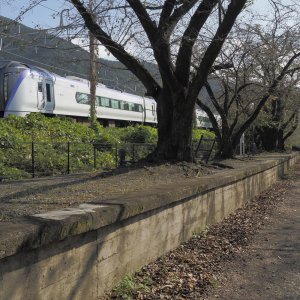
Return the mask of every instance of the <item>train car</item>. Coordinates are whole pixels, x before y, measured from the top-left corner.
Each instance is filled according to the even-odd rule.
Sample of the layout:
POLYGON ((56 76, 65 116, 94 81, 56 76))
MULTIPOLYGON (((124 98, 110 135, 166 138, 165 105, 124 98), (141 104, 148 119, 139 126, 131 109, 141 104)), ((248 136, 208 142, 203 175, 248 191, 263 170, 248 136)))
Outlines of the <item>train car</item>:
MULTIPOLYGON (((198 109, 195 110, 196 123, 196 127, 199 128, 212 129, 212 125, 210 120, 206 113, 202 110, 198 109)), ((218 119, 218 118, 216 115, 215 117, 218 119)))
MULTIPOLYGON (((1 61, 0 66, 0 112, 1 116, 6 116, 12 114, 19 116, 24 116, 32 112, 39 112, 48 115, 61 115, 73 117, 79 119, 87 119, 90 114, 90 108, 89 81, 84 79, 71 76, 69 77, 62 77, 44 69, 13 61, 1 61)), ((149 124, 156 124, 156 102, 150 98, 138 96, 108 88, 102 84, 98 84, 96 90, 96 113, 99 120, 114 122, 135 122, 149 124)))
MULTIPOLYGON (((38 112, 52 116, 69 116, 81 120, 87 120, 90 114, 90 84, 88 80, 72 76, 63 77, 38 67, 15 61, 0 61, 0 116, 4 117, 11 114, 19 116, 24 116, 33 112, 38 112)), ((96 114, 99 121, 105 125, 122 125, 130 122, 154 125, 157 123, 156 108, 156 102, 151 98, 138 96, 108 88, 104 85, 98 84, 96 90, 96 114)), ((211 128, 211 125, 205 113, 197 108, 196 113, 197 126, 204 128, 211 128)))

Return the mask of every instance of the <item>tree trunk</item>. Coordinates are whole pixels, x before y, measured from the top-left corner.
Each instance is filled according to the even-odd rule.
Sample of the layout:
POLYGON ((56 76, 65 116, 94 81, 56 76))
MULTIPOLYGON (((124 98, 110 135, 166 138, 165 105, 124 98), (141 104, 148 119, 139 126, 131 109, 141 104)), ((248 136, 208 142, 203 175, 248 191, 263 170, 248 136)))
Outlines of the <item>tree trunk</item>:
POLYGON ((234 147, 231 141, 231 138, 229 137, 225 138, 222 138, 221 142, 218 144, 218 148, 216 156, 216 158, 222 159, 233 158, 234 154, 234 147))
POLYGON ((235 147, 232 142, 232 136, 230 133, 229 126, 227 122, 226 118, 222 118, 222 122, 221 137, 219 138, 217 138, 217 149, 216 158, 223 159, 228 158, 232 158, 234 155, 234 147, 235 147))
POLYGON ((184 101, 185 94, 173 94, 167 88, 163 88, 160 94, 157 104, 158 130, 158 142, 157 147, 153 154, 148 158, 158 161, 168 160, 193 162, 194 160, 192 141, 193 117, 194 109, 189 108, 188 101, 184 101))
POLYGON ((277 137, 278 135, 277 128, 273 127, 266 126, 259 128, 259 134, 261 142, 262 148, 267 151, 275 151, 277 147, 277 137))
POLYGON ((284 151, 285 149, 284 133, 282 129, 278 129, 277 136, 277 149, 280 151, 284 151))
POLYGON ((90 124, 92 128, 95 128, 97 122, 96 109, 96 95, 97 79, 97 75, 96 58, 97 60, 95 47, 96 43, 96 39, 90 31, 89 35, 90 41, 89 47, 90 51, 90 124))

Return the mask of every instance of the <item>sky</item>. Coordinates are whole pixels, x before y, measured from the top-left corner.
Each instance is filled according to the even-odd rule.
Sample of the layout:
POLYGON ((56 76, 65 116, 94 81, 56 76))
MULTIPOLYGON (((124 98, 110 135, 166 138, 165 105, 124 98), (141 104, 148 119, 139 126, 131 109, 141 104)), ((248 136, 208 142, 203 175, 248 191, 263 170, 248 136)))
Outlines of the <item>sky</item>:
MULTIPOLYGON (((67 1, 61 0, 44 0, 38 5, 24 14, 21 19, 21 23, 29 27, 34 28, 40 28, 45 29, 58 27, 60 25, 61 15, 62 11, 71 6, 66 4, 67 1)), ((11 19, 15 19, 19 16, 20 12, 24 11, 28 6, 31 0, 16 0, 12 1, 6 0, 0 0, 0 15, 11 19)), ((105 59, 116 60, 113 56, 108 54, 104 47, 99 46, 99 56, 105 59)), ((81 46, 83 45, 81 39, 77 39, 72 42, 81 46)), ((66 12, 63 12, 62 16, 66 16, 66 12)), ((82 48, 88 49, 88 45, 82 48)), ((84 42, 84 45, 87 45, 87 42, 84 42)))
MULTIPOLYGON (((60 20, 59 16, 53 19, 53 14, 57 14, 61 12, 65 7, 66 9, 65 1, 61 0, 46 0, 42 2, 42 3, 26 13, 22 18, 22 23, 27 26, 32 27, 40 26, 44 28, 54 27, 59 25, 60 20)), ((0 15, 13 19, 15 19, 18 15, 24 8, 28 7, 29 0, 16 0, 12 1, 4 0, 0 0, 0 15)))
MULTIPOLYGON (((40 26, 44 28, 54 27, 59 25, 60 21, 60 16, 53 17, 54 14, 59 14, 63 9, 67 7, 65 0, 44 0, 41 4, 36 7, 25 14, 22 19, 22 23, 27 26, 32 27, 40 26)), ((0 15, 10 18, 15 19, 18 15, 21 10, 27 7, 30 0, 16 0, 12 1, 6 0, 0 0, 0 15)), ((254 0, 254 9, 260 12, 267 11, 267 6, 268 0, 254 0)))
MULTIPOLYGON (((60 26, 60 17, 62 10, 68 7, 68 6, 65 0, 44 0, 38 5, 31 10, 30 10, 22 16, 21 23, 29 27, 33 28, 37 27, 45 29, 48 28, 54 28, 60 26)), ((16 0, 12 1, 8 0, 0 0, 0 15, 9 18, 14 19, 18 17, 19 13, 29 6, 30 0, 16 0)), ((254 9, 261 13, 267 12, 268 0, 254 0, 254 9)), ((114 59, 114 56, 108 55, 103 46, 99 50, 99 55, 103 58, 110 59, 114 59)))

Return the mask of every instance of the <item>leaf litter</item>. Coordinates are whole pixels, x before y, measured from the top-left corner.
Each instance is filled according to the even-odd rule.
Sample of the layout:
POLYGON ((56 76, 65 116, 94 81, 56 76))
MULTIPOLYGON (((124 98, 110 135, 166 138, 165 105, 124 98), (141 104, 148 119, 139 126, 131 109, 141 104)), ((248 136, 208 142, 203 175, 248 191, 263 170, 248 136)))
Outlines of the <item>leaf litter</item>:
POLYGON ((259 229, 267 223, 270 216, 278 204, 284 200, 284 194, 293 185, 293 180, 284 180, 277 183, 262 193, 245 204, 242 208, 238 209, 221 222, 211 226, 198 235, 193 236, 191 240, 183 244, 176 249, 157 259, 156 261, 145 266, 132 277, 136 285, 147 287, 140 290, 138 288, 124 294, 119 290, 115 289, 101 298, 102 300, 115 299, 147 299, 151 300, 162 299, 174 299, 178 300, 189 299, 205 299, 211 290, 220 284, 218 275, 223 272, 224 265, 231 261, 246 250, 248 246, 259 229))

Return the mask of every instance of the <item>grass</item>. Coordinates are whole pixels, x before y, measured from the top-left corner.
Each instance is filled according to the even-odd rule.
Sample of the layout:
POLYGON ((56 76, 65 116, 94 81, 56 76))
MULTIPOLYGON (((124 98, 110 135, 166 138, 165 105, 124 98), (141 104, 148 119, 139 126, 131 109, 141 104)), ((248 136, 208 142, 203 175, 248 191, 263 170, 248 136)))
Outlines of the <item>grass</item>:
POLYGON ((141 283, 136 281, 136 279, 132 276, 126 275, 123 279, 118 285, 114 288, 113 293, 115 296, 120 297, 125 300, 129 300, 133 299, 134 294, 135 294, 139 291, 141 292, 145 292, 149 290, 148 284, 150 283, 148 279, 145 283, 141 283))

